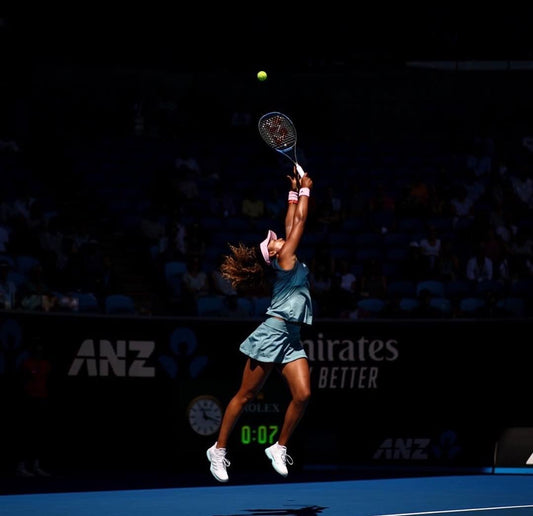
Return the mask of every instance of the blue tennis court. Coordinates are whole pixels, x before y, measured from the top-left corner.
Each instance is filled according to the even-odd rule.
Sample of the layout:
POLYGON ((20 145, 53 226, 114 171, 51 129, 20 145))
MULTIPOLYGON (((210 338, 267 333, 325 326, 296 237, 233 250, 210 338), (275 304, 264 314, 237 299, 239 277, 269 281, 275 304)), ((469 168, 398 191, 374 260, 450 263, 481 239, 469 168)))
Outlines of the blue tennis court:
POLYGON ((239 515, 258 516, 403 516, 426 515, 524 516, 533 514, 533 475, 467 475, 413 478, 372 479, 295 483, 220 485, 180 488, 115 490, 0 495, 0 514, 8 516, 38 514, 42 516, 92 516, 99 514, 110 516, 136 515, 165 516, 235 516, 239 515))

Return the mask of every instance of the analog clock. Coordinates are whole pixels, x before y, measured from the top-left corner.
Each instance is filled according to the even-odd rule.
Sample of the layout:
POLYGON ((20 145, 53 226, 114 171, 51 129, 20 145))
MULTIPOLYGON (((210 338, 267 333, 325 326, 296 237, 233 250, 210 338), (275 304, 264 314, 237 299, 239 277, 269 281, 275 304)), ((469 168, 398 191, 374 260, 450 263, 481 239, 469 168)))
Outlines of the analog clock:
POLYGON ((200 435, 206 436, 211 435, 217 432, 220 426, 222 418, 222 407, 218 399, 213 396, 207 395, 202 395, 194 398, 189 404, 187 410, 187 418, 193 431, 200 435))

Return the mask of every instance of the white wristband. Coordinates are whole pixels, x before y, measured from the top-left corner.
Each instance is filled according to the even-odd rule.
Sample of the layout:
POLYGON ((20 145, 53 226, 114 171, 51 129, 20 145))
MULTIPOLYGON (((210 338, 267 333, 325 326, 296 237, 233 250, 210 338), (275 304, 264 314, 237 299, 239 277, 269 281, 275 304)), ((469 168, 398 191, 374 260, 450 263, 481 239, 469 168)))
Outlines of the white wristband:
POLYGON ((298 201, 298 193, 295 191, 289 191, 288 198, 289 202, 291 200, 298 201))
POLYGON ((299 196, 305 196, 309 197, 310 195, 310 188, 306 187, 301 187, 299 191, 299 196))

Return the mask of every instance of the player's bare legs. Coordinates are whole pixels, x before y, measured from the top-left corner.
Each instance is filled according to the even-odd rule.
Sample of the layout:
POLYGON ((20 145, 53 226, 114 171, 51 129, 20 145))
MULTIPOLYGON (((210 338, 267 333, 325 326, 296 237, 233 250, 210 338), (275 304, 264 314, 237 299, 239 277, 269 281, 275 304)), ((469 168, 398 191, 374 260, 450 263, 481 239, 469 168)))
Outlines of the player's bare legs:
POLYGON ((244 368, 240 388, 227 405, 222 421, 217 440, 217 448, 226 448, 229 437, 246 404, 257 396, 263 386, 275 364, 261 362, 248 358, 244 368))
POLYGON ((308 362, 306 358, 301 358, 283 365, 282 370, 282 374, 287 381, 291 394, 292 399, 287 408, 282 428, 277 442, 282 446, 286 446, 289 439, 304 414, 311 396, 310 381, 310 372, 308 362))
POLYGON ((288 475, 287 464, 293 464, 292 458, 288 455, 286 446, 288 441, 302 417, 309 402, 311 394, 310 385, 310 372, 308 362, 306 358, 301 358, 283 365, 281 371, 288 384, 292 398, 286 410, 283 425, 277 442, 265 449, 265 454, 271 461, 272 465, 276 472, 285 477, 288 475))

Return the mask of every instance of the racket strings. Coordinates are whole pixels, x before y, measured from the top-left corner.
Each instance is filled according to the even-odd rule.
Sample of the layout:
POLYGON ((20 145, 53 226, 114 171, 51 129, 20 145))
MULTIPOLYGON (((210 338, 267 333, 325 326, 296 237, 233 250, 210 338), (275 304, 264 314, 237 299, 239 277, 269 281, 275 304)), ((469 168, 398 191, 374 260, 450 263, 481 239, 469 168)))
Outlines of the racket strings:
POLYGON ((262 118, 259 125, 259 131, 262 137, 268 145, 277 150, 289 149, 295 145, 297 140, 297 136, 295 128, 291 122, 278 114, 269 118, 262 118))

